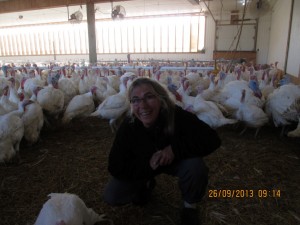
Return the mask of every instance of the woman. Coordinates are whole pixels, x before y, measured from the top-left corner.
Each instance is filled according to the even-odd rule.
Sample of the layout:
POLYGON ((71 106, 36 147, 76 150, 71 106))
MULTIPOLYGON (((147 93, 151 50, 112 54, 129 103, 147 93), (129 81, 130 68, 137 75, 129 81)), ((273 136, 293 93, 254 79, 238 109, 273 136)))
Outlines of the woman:
POLYGON ((152 79, 146 78, 137 78, 131 85, 128 91, 128 95, 131 105, 131 116, 124 120, 118 130, 109 156, 109 162, 108 169, 112 176, 112 180, 108 184, 104 192, 104 200, 111 205, 119 205, 126 204, 131 202, 137 204, 142 205, 148 202, 151 192, 155 185, 154 177, 159 174, 164 173, 175 176, 179 178, 179 185, 184 203, 181 216, 182 224, 198 224, 198 217, 196 207, 196 203, 200 202, 205 192, 208 180, 208 169, 201 158, 211 153, 220 146, 221 141, 215 130, 211 129, 208 125, 197 118, 194 114, 190 113, 175 105, 162 85, 152 79))

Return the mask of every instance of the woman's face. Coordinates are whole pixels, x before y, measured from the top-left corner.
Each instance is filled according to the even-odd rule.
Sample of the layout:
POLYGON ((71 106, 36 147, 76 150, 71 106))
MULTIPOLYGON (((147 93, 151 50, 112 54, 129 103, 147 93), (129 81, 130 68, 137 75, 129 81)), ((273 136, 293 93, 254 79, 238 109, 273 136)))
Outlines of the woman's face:
POLYGON ((159 98, 158 98, 153 89, 150 85, 146 84, 142 84, 137 87, 134 88, 131 94, 130 98, 131 104, 131 109, 134 115, 142 122, 144 126, 148 128, 154 124, 159 114, 161 105, 159 98))

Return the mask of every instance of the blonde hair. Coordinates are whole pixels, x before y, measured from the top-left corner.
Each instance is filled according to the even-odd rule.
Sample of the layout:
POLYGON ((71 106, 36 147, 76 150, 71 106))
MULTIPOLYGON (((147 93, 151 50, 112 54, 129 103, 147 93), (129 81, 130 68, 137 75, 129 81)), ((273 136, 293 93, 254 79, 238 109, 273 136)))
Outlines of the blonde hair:
MULTIPOLYGON (((155 93, 154 93, 159 99, 161 103, 160 115, 167 121, 167 123, 164 129, 164 133, 168 135, 172 135, 174 132, 174 122, 175 108, 175 104, 170 97, 168 92, 159 82, 149 78, 138 78, 133 81, 129 87, 128 92, 128 98, 130 99, 133 90, 137 87, 141 85, 148 85, 152 87, 155 93)), ((131 113, 132 118, 135 119, 133 113, 131 113)))

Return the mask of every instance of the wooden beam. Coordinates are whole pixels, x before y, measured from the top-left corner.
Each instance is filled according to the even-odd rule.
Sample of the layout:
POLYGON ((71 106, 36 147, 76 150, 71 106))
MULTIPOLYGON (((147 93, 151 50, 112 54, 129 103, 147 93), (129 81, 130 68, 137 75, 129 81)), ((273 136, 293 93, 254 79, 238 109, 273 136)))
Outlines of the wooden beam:
POLYGON ((94 9, 94 4, 92 3, 87 3, 87 13, 88 31, 89 49, 89 62, 93 64, 97 62, 96 42, 95 16, 94 9))
POLYGON ((256 51, 214 51, 213 54, 213 59, 216 60, 222 59, 229 60, 233 60, 244 59, 248 62, 254 62, 252 63, 256 64, 256 59, 257 55, 256 51))
MULTIPOLYGON (((104 3, 111 2, 111 0, 42 0, 44 1, 38 0, 10 0, 6 1, 0 1, 0 14, 5 13, 19 12, 43 9, 60 7, 76 5, 84 5, 87 3, 104 3)), ((115 0, 112 2, 117 2, 122 0, 115 0)))
POLYGON ((187 0, 193 5, 199 5, 199 0, 187 0))

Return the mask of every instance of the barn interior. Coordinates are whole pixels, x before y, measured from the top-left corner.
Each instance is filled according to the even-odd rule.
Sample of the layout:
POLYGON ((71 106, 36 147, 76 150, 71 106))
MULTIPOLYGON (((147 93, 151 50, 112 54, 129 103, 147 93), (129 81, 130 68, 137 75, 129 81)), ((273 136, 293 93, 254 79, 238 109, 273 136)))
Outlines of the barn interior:
MULTIPOLYGON (((156 177, 156 185, 149 203, 143 207, 132 204, 115 207, 103 202, 103 192, 110 177, 108 170, 108 157, 117 131, 109 122, 114 119, 123 119, 124 111, 115 116, 101 116, 99 110, 110 96, 120 96, 120 77, 129 75, 131 80, 141 76, 153 79, 167 86, 169 80, 178 90, 185 85, 184 80, 189 80, 190 93, 180 92, 181 100, 177 104, 186 109, 198 94, 198 86, 204 88, 204 93, 224 93, 224 98, 218 101, 203 94, 205 103, 214 104, 215 108, 202 112, 194 112, 198 117, 216 130, 222 141, 221 147, 204 159, 209 169, 209 181, 206 193, 198 207, 199 219, 203 225, 289 225, 300 224, 300 192, 298 187, 300 180, 299 146, 300 142, 300 95, 299 30, 300 0, 128 0, 124 1, 106 0, 0 0, 0 206, 0 225, 34 225, 44 204, 52 193, 68 193, 78 195, 87 206, 100 215, 106 215, 106 219, 95 224, 133 225, 180 225, 181 194, 178 188, 178 179, 164 174, 156 177), (90 109, 83 103, 72 101, 75 97, 90 93, 94 85, 99 89, 90 109), (54 86, 55 79, 62 94, 58 97, 39 98, 38 91, 54 86), (48 106, 56 101, 62 103, 61 108, 54 117, 48 106), (29 137, 29 130, 33 125, 36 133, 35 138, 29 137), (25 130, 16 139, 17 124, 25 130), (220 123, 223 118, 237 121, 233 124, 220 123), (20 102, 28 104, 19 116, 20 102), (247 104, 241 99, 246 88, 246 94, 247 104), (236 80, 247 82, 247 86, 241 86, 236 80)), ((129 102, 124 112, 130 112, 129 102)))
POLYGON ((255 64, 273 64, 278 61, 278 68, 283 70, 284 74, 292 75, 292 79, 298 82, 299 76, 299 65, 295 60, 299 51, 299 46, 296 41, 298 36, 297 21, 298 3, 272 0, 263 1, 249 0, 220 0, 200 1, 196 0, 172 1, 163 0, 151 1, 138 0, 130 1, 84 1, 80 0, 50 1, 10 1, 0 0, 0 13, 1 45, 0 59, 2 63, 27 61, 41 63, 74 61, 96 62, 127 61, 127 54, 131 53, 131 60, 140 60, 149 61, 149 59, 179 61, 193 60, 198 61, 224 60, 235 60, 244 59, 255 64), (117 5, 122 6, 120 14, 124 14, 121 20, 118 14, 112 20, 112 12, 117 5), (165 26, 153 29, 152 24, 156 22, 166 18, 165 26), (132 28, 133 24, 140 23, 141 19, 145 19, 144 26, 132 28), (198 25, 188 31, 184 22, 198 25), (169 22, 175 21, 174 16, 180 21, 177 26, 169 22), (130 43, 132 39, 138 40, 144 44, 130 43), (201 15, 206 20, 201 22, 196 21, 201 15), (190 32, 186 37, 178 34, 190 32), (78 19, 74 19, 76 11, 79 15, 78 19), (123 41, 119 40, 123 31, 123 41), (153 21, 149 25, 148 20, 153 21), (121 25, 124 29, 120 30, 121 25))

